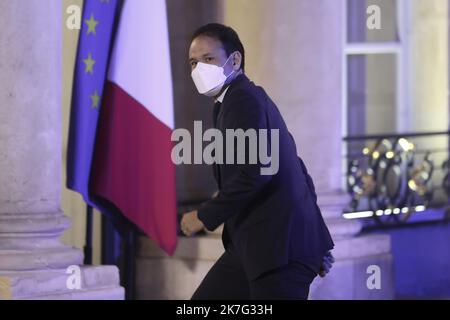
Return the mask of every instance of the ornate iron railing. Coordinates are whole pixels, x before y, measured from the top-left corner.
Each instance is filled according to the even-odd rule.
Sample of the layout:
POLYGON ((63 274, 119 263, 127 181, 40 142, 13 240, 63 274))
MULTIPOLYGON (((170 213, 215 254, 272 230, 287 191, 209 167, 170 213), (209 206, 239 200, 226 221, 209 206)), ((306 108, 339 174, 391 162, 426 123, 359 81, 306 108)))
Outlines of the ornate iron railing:
POLYGON ((377 225, 397 225, 408 221, 414 213, 422 212, 431 207, 447 207, 450 194, 449 155, 448 137, 450 132, 429 132, 421 133, 361 136, 348 137, 343 140, 347 143, 347 173, 346 178, 347 190, 352 199, 344 211, 344 217, 348 219, 357 218, 368 218, 377 225))

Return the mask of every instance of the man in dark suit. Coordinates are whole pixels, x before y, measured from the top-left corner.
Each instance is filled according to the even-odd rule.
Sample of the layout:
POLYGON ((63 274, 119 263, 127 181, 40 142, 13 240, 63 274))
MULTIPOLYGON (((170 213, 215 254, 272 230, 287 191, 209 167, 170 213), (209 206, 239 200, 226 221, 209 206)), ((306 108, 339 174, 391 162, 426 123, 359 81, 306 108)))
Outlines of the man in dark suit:
MULTIPOLYGON (((215 98, 213 117, 215 127, 226 136, 225 131, 229 129, 258 130, 267 129, 269 138, 271 130, 278 130, 277 142, 268 139, 268 148, 272 153, 272 161, 276 155, 278 163, 271 174, 262 174, 262 169, 268 167, 259 160, 255 163, 249 162, 250 138, 245 142, 245 163, 227 162, 212 165, 219 190, 217 195, 197 210, 184 214, 181 223, 182 230, 188 237, 205 228, 212 231, 224 223, 222 238, 225 252, 214 265, 194 294, 192 299, 307 299, 311 282, 319 274, 323 277, 329 270, 334 260, 330 252, 334 245, 319 208, 313 182, 303 162, 297 155, 296 146, 277 107, 263 89, 252 82, 245 75, 245 51, 234 29, 218 24, 209 24, 196 31, 193 35, 189 53, 193 81, 200 93, 215 98)), ((229 150, 228 140, 223 155, 229 150)))

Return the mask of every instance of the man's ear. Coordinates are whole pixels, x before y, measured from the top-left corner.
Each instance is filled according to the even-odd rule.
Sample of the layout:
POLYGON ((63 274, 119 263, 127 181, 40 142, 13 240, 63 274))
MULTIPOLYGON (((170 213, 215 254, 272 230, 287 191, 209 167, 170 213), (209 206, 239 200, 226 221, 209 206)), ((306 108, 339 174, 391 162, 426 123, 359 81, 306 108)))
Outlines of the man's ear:
POLYGON ((238 70, 241 69, 242 60, 242 56, 240 52, 239 51, 235 51, 233 54, 233 68, 234 70, 238 70))

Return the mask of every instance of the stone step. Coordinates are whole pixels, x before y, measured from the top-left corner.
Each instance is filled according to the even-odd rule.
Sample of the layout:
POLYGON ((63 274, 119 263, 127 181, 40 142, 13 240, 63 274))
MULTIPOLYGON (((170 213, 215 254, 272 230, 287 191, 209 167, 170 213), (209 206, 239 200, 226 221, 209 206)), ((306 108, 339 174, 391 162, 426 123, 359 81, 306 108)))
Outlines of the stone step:
POLYGON ((362 225, 360 221, 354 220, 346 220, 341 217, 337 218, 325 218, 326 224, 329 230, 332 235, 333 239, 338 240, 344 238, 352 237, 358 234, 362 230, 362 225))
MULTIPOLYGON (((221 237, 215 234, 207 234, 209 235, 194 237, 179 237, 177 248, 172 258, 175 259, 202 260, 209 260, 213 261, 217 260, 224 251, 222 243, 221 237)), ((147 237, 141 236, 139 240, 138 258, 168 258, 169 256, 161 249, 160 249, 156 243, 147 237)))
POLYGON ((318 200, 317 202, 320 209, 325 220, 330 219, 338 218, 342 218, 342 209, 346 207, 350 201, 350 196, 342 191, 336 190, 331 192, 325 193, 319 192, 318 196, 318 200))
POLYGON ((19 300, 124 300, 124 288, 120 287, 105 287, 103 288, 91 289, 83 290, 79 290, 67 292, 62 292, 53 294, 37 296, 32 297, 28 298, 18 299, 19 300))
POLYGON ((358 236, 353 238, 341 239, 334 239, 335 247, 333 251, 332 250, 334 257, 338 260, 347 260, 363 258, 369 256, 373 256, 389 254, 391 251, 391 243, 389 235, 373 234, 375 235, 368 235, 358 236))
POLYGON ((66 269, 52 270, 27 271, 15 272, 0 272, 0 299, 19 299, 32 298, 36 296, 51 295, 58 293, 65 293, 70 294, 76 291, 89 291, 107 287, 119 287, 119 272, 117 266, 80 266, 81 286, 81 290, 68 289, 67 282, 72 273, 66 273, 66 269))
MULTIPOLYGON (((387 235, 366 235, 349 238, 341 238, 333 234, 333 238, 335 245, 333 253, 336 259, 350 259, 382 254, 389 253, 391 249, 390 237, 387 235)), ((224 251, 221 238, 215 235, 208 235, 191 238, 185 237, 179 237, 178 244, 175 254, 169 259, 199 260, 216 261, 224 251)), ((167 254, 163 251, 151 240, 146 237, 140 237, 139 242, 138 257, 142 259, 169 258, 167 254)), ((345 228, 349 227, 349 225, 345 219, 340 227, 345 228)), ((350 223, 350 228, 355 226, 355 231, 359 226, 350 223)), ((334 226, 329 225, 331 230, 334 226)))

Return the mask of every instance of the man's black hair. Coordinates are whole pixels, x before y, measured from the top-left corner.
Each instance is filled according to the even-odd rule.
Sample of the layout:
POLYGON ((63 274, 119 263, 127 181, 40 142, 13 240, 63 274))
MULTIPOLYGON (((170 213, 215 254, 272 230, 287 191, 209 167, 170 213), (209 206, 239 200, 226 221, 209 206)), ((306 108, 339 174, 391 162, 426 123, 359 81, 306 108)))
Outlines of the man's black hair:
POLYGON ((241 69, 245 72, 245 51, 243 46, 236 31, 230 27, 217 23, 211 23, 201 27, 194 32, 191 39, 191 42, 198 37, 203 36, 207 36, 215 39, 220 41, 228 57, 232 53, 236 51, 240 52, 242 56, 241 69))

